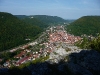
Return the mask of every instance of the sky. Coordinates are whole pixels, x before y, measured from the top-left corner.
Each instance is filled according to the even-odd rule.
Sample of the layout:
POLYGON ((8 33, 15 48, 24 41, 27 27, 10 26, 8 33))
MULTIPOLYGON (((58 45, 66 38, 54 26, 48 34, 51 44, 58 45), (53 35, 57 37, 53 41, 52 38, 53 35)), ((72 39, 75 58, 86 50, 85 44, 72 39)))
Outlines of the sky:
POLYGON ((46 15, 57 16, 61 17, 65 19, 77 19, 83 16, 97 15, 97 16, 99 15, 100 17, 100 0, 0 0, 0 12, 6 12, 10 13, 14 15, 46 15))

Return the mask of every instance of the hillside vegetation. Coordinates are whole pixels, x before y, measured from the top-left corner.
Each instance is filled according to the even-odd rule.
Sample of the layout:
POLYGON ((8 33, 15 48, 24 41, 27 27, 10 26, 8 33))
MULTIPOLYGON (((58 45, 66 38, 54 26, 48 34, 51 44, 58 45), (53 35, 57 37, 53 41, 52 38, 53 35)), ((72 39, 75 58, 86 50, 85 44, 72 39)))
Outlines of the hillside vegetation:
POLYGON ((90 49, 95 50, 99 52, 100 52, 100 33, 98 36, 94 38, 88 37, 83 37, 83 39, 75 43, 75 45, 83 49, 90 49))
POLYGON ((71 24, 67 26, 67 31, 72 34, 76 35, 80 35, 79 36, 84 34, 89 35, 97 35, 95 34, 100 33, 100 16, 86 16, 82 17, 72 23, 71 24))
POLYGON ((35 27, 36 23, 35 25, 27 24, 24 22, 20 20, 16 17, 11 14, 2 12, 0 12, 0 51, 1 51, 12 48, 13 47, 17 46, 24 43, 29 42, 24 39, 30 38, 35 39, 33 38, 37 36, 36 35, 40 33, 42 30, 40 27, 36 26, 35 27))

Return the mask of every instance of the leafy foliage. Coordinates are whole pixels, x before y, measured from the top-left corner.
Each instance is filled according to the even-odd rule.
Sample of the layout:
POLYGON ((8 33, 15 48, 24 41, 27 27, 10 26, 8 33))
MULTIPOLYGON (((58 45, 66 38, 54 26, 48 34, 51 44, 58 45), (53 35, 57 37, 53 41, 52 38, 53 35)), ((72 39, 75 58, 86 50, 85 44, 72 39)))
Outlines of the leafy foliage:
POLYGON ((89 38, 83 37, 83 39, 75 43, 75 45, 81 48, 82 49, 89 49, 91 47, 89 47, 91 40, 90 42, 89 38))
POLYGON ((100 16, 86 16, 79 18, 79 19, 72 23, 70 23, 72 24, 67 26, 67 31, 70 33, 75 35, 79 35, 79 36, 83 34, 90 35, 94 35, 95 37, 96 33, 100 33, 100 16))
POLYGON ((98 37, 92 39, 84 37, 83 39, 75 43, 75 45, 83 49, 92 49, 97 51, 100 52, 100 35, 96 36, 98 37))
POLYGON ((91 42, 89 46, 90 47, 93 49, 98 51, 99 53, 100 51, 100 35, 92 41, 91 42))

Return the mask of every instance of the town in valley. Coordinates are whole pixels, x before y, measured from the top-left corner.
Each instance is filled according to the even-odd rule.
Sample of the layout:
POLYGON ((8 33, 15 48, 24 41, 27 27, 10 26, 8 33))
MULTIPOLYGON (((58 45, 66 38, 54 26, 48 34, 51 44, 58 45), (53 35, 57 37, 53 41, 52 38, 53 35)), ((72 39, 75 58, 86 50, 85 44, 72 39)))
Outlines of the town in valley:
MULTIPOLYGON (((38 37, 35 41, 31 42, 28 43, 17 47, 12 49, 6 52, 8 52, 13 53, 17 51, 19 51, 19 53, 10 59, 7 59, 0 67, 4 67, 9 68, 13 66, 21 66, 19 65, 24 64, 29 62, 33 62, 37 59, 39 58, 43 58, 42 60, 50 63, 51 64, 55 63, 59 63, 60 60, 66 61, 69 59, 65 59, 68 55, 75 52, 77 53, 81 51, 82 49, 77 48, 79 47, 74 46, 74 43, 82 39, 81 37, 72 35, 68 33, 67 32, 64 28, 64 26, 63 25, 59 26, 61 25, 57 26, 51 26, 46 29, 39 38, 38 37)), ((2 62, 3 57, 2 59, 0 59, 2 62)))

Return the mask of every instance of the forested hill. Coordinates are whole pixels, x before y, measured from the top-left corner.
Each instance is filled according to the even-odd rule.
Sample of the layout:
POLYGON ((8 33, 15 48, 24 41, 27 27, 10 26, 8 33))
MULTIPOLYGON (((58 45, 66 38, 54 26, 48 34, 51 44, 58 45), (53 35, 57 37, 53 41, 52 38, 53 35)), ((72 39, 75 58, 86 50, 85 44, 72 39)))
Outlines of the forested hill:
MULTIPOLYGON (((29 18, 35 18, 48 25, 48 24, 52 24, 57 23, 67 22, 67 20, 65 20, 59 17, 55 16, 42 15, 30 15, 32 16, 27 16, 28 19, 29 18)), ((21 19, 27 18, 26 17, 25 15, 24 15, 14 15, 17 17, 21 19)))
POLYGON ((100 33, 100 16, 86 16, 82 17, 75 21, 69 25, 67 27, 67 31, 72 34, 77 35, 87 34, 88 35, 96 35, 96 33, 100 33))
POLYGON ((0 51, 1 51, 12 48, 13 47, 20 45, 27 42, 25 39, 30 38, 31 39, 35 39, 33 38, 43 30, 39 27, 34 25, 24 23, 24 22, 20 20, 16 17, 11 14, 2 12, 0 12, 0 51))

